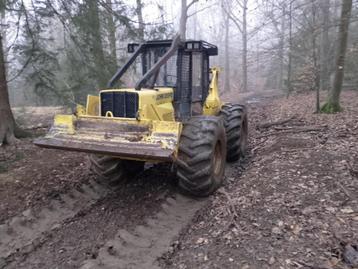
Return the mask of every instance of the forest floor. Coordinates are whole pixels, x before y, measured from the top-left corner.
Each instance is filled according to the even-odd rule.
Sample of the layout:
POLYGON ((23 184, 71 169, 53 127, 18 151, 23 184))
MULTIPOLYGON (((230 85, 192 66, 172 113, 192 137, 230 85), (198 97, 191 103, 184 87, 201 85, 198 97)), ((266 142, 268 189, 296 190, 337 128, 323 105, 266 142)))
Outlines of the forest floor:
POLYGON ((168 268, 310 268, 314 269, 349 268, 349 261, 358 267, 358 252, 351 251, 358 248, 358 92, 344 92, 342 100, 345 109, 343 113, 332 115, 313 114, 315 101, 314 94, 300 95, 277 99, 250 105, 250 152, 245 170, 239 178, 235 172, 228 175, 226 185, 212 198, 211 204, 200 212, 192 225, 182 233, 174 251, 166 256, 162 263, 168 268))
MULTIPOLYGON (((22 140, 14 147, 0 152, 0 268, 181 268, 240 268, 244 269, 265 268, 299 268, 310 269, 353 268, 358 264, 358 92, 348 91, 343 93, 342 100, 344 112, 334 115, 314 114, 314 94, 304 94, 288 97, 251 95, 246 98, 249 108, 250 134, 250 144, 247 158, 239 163, 228 164, 225 185, 214 195, 204 200, 194 200, 177 195, 176 181, 168 166, 162 165, 148 166, 144 172, 117 190, 99 183, 89 169, 87 157, 83 154, 35 148, 31 139, 22 140)), ((43 126, 34 121, 31 126, 43 126)), ((27 113, 22 113, 25 121, 27 113)), ((35 132, 41 133, 41 128, 35 132)))

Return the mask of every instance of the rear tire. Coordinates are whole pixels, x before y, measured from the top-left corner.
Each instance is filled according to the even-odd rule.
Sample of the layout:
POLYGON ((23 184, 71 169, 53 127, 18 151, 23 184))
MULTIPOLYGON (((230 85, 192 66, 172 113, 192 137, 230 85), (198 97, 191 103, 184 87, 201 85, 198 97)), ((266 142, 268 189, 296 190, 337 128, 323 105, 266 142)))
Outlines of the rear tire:
POLYGON ((110 156, 107 156, 91 154, 89 157, 91 164, 91 169, 99 178, 105 182, 110 185, 117 185, 126 181, 128 178, 136 175, 144 170, 144 162, 136 161, 124 160, 110 156))
POLYGON ((245 156, 247 150, 248 138, 248 124, 247 111, 245 106, 237 104, 226 104, 222 106, 221 114, 224 120, 224 124, 226 132, 227 140, 227 156, 226 158, 228 162, 232 162, 236 161, 245 156))
POLYGON ((177 173, 180 189, 185 193, 195 196, 204 197, 213 193, 222 183, 224 177, 226 152, 226 138, 223 120, 219 117, 201 116, 191 118, 188 122, 184 124, 180 140, 177 161, 177 173))

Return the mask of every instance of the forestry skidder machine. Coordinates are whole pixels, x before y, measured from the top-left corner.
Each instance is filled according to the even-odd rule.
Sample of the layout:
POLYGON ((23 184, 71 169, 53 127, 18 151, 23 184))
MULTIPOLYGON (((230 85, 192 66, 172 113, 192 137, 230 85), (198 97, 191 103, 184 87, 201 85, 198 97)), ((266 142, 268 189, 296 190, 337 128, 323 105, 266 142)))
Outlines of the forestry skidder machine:
POLYGON ((216 190, 223 181, 226 161, 236 161, 245 153, 247 141, 247 116, 245 107, 237 104, 223 104, 219 98, 218 87, 218 68, 209 68, 209 57, 218 54, 218 47, 203 41, 181 41, 177 35, 174 40, 148 41, 141 44, 128 44, 128 51, 132 56, 108 83, 108 89, 101 90, 98 96, 88 96, 86 107, 78 106, 74 115, 56 115, 52 127, 46 136, 35 141, 36 146, 91 153, 90 157, 92 170, 102 178, 112 183, 124 180, 126 177, 142 170, 146 161, 155 162, 174 162, 180 189, 187 193, 196 196, 207 196, 216 190), (135 75, 141 74, 140 80, 134 81, 134 88, 128 88, 128 83, 124 79, 126 72, 132 81, 135 75), (117 83, 122 84, 127 83, 126 87, 116 88, 117 83))

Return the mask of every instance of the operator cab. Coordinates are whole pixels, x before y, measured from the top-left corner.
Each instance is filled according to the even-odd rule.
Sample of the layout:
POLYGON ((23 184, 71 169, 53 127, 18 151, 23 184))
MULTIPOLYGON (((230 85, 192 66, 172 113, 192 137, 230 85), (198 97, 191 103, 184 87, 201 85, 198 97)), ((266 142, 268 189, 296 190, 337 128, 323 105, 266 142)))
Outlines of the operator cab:
MULTIPOLYGON (((209 57, 219 54, 216 46, 201 40, 197 41, 189 40, 182 42, 177 39, 175 40, 148 41, 141 44, 134 43, 128 44, 128 52, 133 53, 131 57, 127 62, 113 77, 108 84, 108 88, 114 88, 117 83, 122 84, 126 76, 131 79, 134 87, 137 90, 154 90, 160 88, 174 88, 174 103, 175 117, 180 120, 184 120, 189 118, 194 115, 201 115, 204 103, 209 92, 209 57), (132 80, 136 76, 141 75, 138 79, 132 80)), ((127 89, 128 83, 128 79, 125 83, 127 89)))

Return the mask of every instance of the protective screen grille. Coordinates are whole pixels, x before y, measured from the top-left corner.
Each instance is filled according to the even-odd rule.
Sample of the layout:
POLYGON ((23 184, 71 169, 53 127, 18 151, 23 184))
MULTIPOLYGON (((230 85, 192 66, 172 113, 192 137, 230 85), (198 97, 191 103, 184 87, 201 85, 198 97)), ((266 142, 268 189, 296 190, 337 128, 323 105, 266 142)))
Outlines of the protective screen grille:
POLYGON ((183 100, 190 101, 191 97, 191 81, 190 58, 191 58, 189 53, 183 53, 182 57, 180 57, 178 72, 180 72, 180 78, 179 82, 180 86, 179 85, 180 91, 175 92, 177 96, 176 96, 175 100, 183 100))
POLYGON ((209 89, 209 57, 208 55, 204 55, 203 60, 203 96, 202 101, 203 103, 206 99, 208 95, 209 89))
POLYGON ((177 87, 174 92, 174 104, 175 108, 176 118, 183 120, 191 117, 191 78, 192 80, 191 73, 191 54, 183 51, 179 51, 178 59, 177 63, 178 69, 178 76, 177 87))
POLYGON ((101 95, 101 115, 106 116, 107 111, 112 112, 114 117, 135 118, 137 113, 138 109, 139 98, 137 93, 127 92, 102 92, 101 95))

